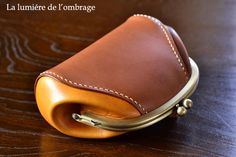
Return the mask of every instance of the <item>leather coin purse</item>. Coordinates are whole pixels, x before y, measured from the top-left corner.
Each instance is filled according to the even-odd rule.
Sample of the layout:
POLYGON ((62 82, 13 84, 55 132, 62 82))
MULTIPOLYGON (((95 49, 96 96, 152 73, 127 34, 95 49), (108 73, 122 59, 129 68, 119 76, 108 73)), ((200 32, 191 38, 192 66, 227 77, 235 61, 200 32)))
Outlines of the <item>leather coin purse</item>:
POLYGON ((192 107, 192 102, 189 98, 196 88, 199 78, 199 71, 195 62, 190 58, 182 41, 173 28, 165 25, 157 19, 150 16, 138 14, 128 18, 125 22, 115 29, 80 52, 56 66, 40 74, 35 83, 35 94, 38 107, 42 115, 48 123, 61 132, 67 135, 83 138, 106 138, 116 136, 127 132, 144 128, 149 126, 169 116, 181 116, 186 114, 188 109, 192 107))

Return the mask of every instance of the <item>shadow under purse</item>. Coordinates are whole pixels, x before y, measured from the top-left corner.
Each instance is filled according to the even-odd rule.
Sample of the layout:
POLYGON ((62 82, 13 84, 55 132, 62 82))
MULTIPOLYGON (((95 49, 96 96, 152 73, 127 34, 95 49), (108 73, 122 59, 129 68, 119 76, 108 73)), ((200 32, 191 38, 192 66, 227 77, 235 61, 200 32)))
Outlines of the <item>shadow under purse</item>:
POLYGON ((35 83, 35 92, 37 104, 42 116, 46 119, 48 123, 61 132, 67 135, 83 138, 106 138, 116 136, 126 132, 144 128, 153 124, 168 116, 181 116, 186 114, 188 109, 192 107, 192 101, 188 98, 194 91, 198 83, 199 75, 199 71, 195 62, 190 58, 182 41, 174 29, 163 24, 157 19, 150 16, 137 14, 131 17, 118 27, 91 45, 60 64, 40 74, 35 83))

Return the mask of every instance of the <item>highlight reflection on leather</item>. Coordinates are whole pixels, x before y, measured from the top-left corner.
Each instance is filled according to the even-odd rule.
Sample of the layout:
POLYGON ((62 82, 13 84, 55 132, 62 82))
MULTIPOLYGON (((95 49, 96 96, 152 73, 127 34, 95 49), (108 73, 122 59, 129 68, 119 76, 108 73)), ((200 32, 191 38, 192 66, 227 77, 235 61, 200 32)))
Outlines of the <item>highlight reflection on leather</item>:
POLYGON ((139 111, 127 102, 121 99, 108 95, 101 93, 91 91, 87 90, 70 87, 52 78, 48 77, 41 77, 38 81, 36 88, 36 98, 39 109, 44 118, 54 127, 63 133, 72 136, 86 138, 106 138, 122 134, 122 132, 117 132, 109 131, 86 125, 75 121, 70 117, 73 112, 81 113, 88 112, 102 116, 120 119, 136 117, 140 116, 139 111))

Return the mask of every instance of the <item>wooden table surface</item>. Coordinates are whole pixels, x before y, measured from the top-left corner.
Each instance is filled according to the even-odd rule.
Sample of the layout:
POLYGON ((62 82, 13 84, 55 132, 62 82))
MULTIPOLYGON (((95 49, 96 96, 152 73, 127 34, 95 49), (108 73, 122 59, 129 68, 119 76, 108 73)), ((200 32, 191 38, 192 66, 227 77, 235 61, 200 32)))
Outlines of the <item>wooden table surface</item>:
MULTIPOLYGON (((0 122, 0 156, 7 156, 104 156, 131 156, 192 156, 236 156, 236 1, 232 0, 150 0, 106 0, 89 0, 83 3, 96 5, 96 11, 90 14, 83 12, 47 12, 12 12, 6 11, 6 0, 1 0, 0 5, 0 122), (60 133, 50 126, 42 117, 37 108, 34 97, 33 87, 36 76, 41 72, 61 62, 89 45, 120 24, 134 13, 142 13, 157 17, 165 23, 174 27, 181 36, 189 51, 190 56, 198 63, 201 73, 199 86, 193 96, 194 106, 185 117, 175 120, 169 118, 148 128, 138 131, 129 133, 115 138, 103 140, 89 140, 69 137, 60 133)), ((31 4, 36 1, 18 0, 10 3, 31 4)), ((66 0, 52 2, 68 4, 66 0)), ((40 4, 47 4, 52 1, 41 1, 40 4)), ((74 0, 70 4, 81 2, 74 0)))

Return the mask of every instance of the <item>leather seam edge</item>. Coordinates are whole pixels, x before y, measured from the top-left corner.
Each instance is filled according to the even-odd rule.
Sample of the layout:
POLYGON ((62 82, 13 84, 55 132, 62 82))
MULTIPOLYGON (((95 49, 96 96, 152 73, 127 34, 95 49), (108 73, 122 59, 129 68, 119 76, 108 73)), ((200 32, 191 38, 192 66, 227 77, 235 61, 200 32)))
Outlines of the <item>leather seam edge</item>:
POLYGON ((81 87, 89 89, 93 89, 99 91, 104 92, 104 91, 118 96, 123 98, 128 99, 142 110, 145 114, 148 113, 144 107, 142 106, 144 105, 142 105, 132 98, 120 92, 117 92, 117 91, 105 88, 94 86, 83 84, 72 81, 69 79, 59 75, 53 72, 49 71, 44 71, 46 72, 43 72, 39 75, 46 74, 50 74, 61 80, 63 80, 68 83, 72 85, 77 87, 81 87))
POLYGON ((167 33, 167 32, 163 26, 163 24, 157 19, 151 16, 142 14, 136 14, 132 16, 137 16, 144 17, 159 25, 166 38, 171 49, 180 66, 180 67, 184 73, 186 81, 190 78, 188 76, 187 74, 185 66, 184 68, 184 64, 181 60, 172 43, 168 34, 167 33))

